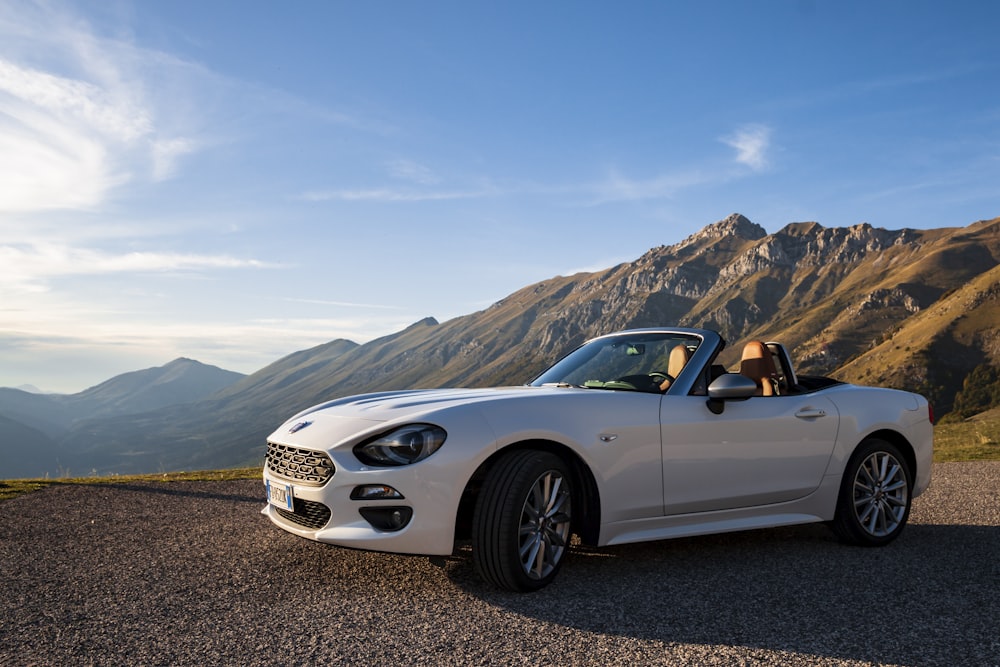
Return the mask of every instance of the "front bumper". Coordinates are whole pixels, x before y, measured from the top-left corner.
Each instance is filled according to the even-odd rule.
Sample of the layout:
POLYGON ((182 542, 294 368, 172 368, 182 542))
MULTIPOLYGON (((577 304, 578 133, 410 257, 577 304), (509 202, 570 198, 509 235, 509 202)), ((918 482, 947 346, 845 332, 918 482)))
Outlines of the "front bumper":
POLYGON ((454 481, 446 476, 436 481, 437 475, 420 475, 436 471, 423 463, 396 469, 348 470, 341 468, 322 486, 303 484, 275 474, 265 467, 263 475, 264 486, 273 485, 290 490, 292 509, 288 508, 283 498, 269 501, 262 511, 275 525, 289 532, 311 540, 352 548, 408 554, 447 555, 453 552, 456 515, 459 497, 455 496, 454 481), (404 497, 380 499, 353 499, 352 492, 365 485, 385 485, 396 489, 404 497), (400 529, 392 525, 393 516, 402 516, 406 523, 400 529))

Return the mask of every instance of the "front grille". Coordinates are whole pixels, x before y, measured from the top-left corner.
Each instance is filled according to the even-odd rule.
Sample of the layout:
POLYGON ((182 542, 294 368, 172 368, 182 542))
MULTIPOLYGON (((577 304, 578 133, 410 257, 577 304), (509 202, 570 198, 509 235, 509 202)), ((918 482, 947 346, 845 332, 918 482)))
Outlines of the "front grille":
POLYGON ((335 467, 329 456, 323 452, 305 449, 268 442, 266 461, 267 468, 275 475, 307 485, 321 486, 330 480, 335 472, 335 467))
POLYGON ((294 512, 275 507, 276 512, 285 519, 304 527, 315 530, 323 528, 329 520, 332 514, 330 508, 321 503, 302 499, 294 498, 293 503, 294 512))

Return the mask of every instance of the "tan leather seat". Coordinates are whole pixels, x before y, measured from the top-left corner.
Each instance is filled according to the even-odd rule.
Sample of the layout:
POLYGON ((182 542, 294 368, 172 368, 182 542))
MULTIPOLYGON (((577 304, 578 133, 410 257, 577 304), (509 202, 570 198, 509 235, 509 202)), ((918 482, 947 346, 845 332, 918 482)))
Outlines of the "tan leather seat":
POLYGON ((740 374, 752 379, 758 386, 758 396, 774 396, 778 394, 777 387, 777 379, 778 375, 772 354, 761 341, 750 341, 743 348, 740 370, 740 374))
POLYGON ((690 358, 690 353, 685 345, 676 345, 671 351, 668 360, 668 364, 667 373, 669 377, 660 386, 660 391, 666 391, 684 368, 690 358))

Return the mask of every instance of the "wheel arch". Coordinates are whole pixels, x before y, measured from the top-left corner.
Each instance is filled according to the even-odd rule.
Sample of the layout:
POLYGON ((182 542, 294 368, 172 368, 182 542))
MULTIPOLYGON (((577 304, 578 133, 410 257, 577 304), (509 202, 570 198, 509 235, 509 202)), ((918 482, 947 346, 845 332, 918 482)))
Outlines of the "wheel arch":
POLYGON ((470 537, 474 509, 484 481, 489 472, 504 455, 517 450, 533 450, 550 452, 563 460, 572 474, 574 515, 572 531, 578 534, 583 544, 589 546, 596 546, 599 538, 601 506, 598 486, 592 472, 583 460, 570 448, 560 443, 549 440, 526 440, 509 445, 495 452, 480 465, 469 479, 463 491, 458 508, 455 527, 455 540, 460 541, 470 537))
POLYGON ((863 438, 861 442, 871 439, 880 439, 894 445, 898 448, 905 458, 911 474, 911 480, 916 480, 918 472, 917 467, 917 460, 914 448, 905 436, 898 432, 890 429, 881 429, 868 434, 863 438))

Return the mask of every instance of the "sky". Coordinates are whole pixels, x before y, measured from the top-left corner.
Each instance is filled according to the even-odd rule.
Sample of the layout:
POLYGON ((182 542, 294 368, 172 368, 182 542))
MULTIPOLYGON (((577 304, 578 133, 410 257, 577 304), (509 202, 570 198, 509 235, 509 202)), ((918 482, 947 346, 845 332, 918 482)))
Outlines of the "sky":
POLYGON ((670 245, 737 211, 772 232, 799 220, 840 228, 865 222, 890 229, 964 226, 1000 214, 1000 3, 848 0, 549 2, 155 0, 0 0, 0 385, 73 394, 126 371, 160 366, 180 356, 249 374, 290 353, 343 337, 363 344, 430 316, 442 321, 477 311, 531 283, 635 260, 653 246, 670 245))

